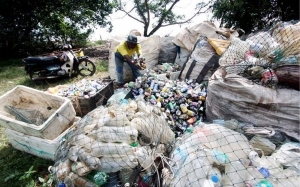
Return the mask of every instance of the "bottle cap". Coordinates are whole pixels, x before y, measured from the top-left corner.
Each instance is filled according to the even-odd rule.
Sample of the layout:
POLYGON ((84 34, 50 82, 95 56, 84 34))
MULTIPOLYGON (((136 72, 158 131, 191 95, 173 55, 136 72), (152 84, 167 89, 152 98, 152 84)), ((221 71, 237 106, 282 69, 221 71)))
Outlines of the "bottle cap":
POLYGON ((217 175, 213 175, 212 174, 211 179, 214 183, 218 183, 219 181, 219 179, 217 175))
POLYGON ((266 176, 266 178, 270 176, 270 172, 268 171, 269 170, 263 167, 262 167, 258 170, 265 178, 266 176))

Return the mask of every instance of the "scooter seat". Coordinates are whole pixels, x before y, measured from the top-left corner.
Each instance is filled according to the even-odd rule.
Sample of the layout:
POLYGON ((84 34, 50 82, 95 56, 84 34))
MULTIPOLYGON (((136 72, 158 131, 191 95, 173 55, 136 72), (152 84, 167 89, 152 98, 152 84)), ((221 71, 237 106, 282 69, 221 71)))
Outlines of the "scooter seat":
POLYGON ((26 61, 24 62, 39 63, 44 63, 55 62, 59 62, 59 58, 56 56, 41 56, 39 57, 28 57, 22 60, 26 61))

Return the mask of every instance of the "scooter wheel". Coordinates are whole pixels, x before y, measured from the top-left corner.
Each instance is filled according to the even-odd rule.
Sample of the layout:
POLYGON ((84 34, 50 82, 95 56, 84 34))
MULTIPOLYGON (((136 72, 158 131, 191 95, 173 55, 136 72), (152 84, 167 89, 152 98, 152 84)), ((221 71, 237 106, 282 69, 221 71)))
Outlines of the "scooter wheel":
POLYGON ((37 69, 33 69, 29 71, 29 76, 30 78, 35 84, 40 85, 42 83, 42 79, 41 81, 40 76, 41 70, 37 69))
POLYGON ((82 76, 92 76, 96 71, 96 67, 94 63, 94 62, 91 61, 87 59, 84 59, 80 60, 80 61, 78 65, 78 73, 82 76))

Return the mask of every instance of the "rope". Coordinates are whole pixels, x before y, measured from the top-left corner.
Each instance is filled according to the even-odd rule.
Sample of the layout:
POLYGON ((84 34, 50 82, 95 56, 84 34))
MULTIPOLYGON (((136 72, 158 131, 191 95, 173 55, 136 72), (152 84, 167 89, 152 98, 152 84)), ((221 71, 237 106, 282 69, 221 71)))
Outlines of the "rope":
MULTIPOLYGON (((172 159, 168 158, 161 153, 155 153, 155 151, 154 150, 152 155, 151 153, 152 159, 152 160, 151 164, 146 167, 142 170, 140 171, 145 171, 147 169, 152 166, 154 166, 155 169, 158 174, 158 169, 155 163, 154 162, 155 159, 159 157, 161 158, 163 167, 161 177, 162 175, 163 181, 174 178, 174 172, 168 161, 173 161, 172 159), (166 163, 170 169, 170 170, 164 166, 164 163, 166 163)), ((158 176, 158 187, 162 186, 160 184, 159 174, 158 176)), ((177 163, 175 162, 174 162, 177 166, 178 167, 177 163)))
POLYGON ((245 130, 245 134, 252 134, 261 136, 265 136, 270 137, 274 135, 275 135, 275 130, 273 128, 269 127, 245 127, 244 130, 245 128, 244 132, 245 130))

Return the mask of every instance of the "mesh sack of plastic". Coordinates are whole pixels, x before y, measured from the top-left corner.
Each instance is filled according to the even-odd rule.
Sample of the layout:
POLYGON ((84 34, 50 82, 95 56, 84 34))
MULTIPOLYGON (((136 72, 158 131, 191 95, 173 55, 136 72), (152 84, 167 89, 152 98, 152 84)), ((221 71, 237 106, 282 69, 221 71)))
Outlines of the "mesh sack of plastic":
POLYGON ((202 187, 229 186, 239 187, 252 186, 270 186, 274 187, 279 186, 298 186, 300 181, 299 172, 299 148, 300 144, 295 142, 282 143, 265 156, 264 151, 270 150, 269 139, 258 133, 254 136, 245 133, 248 128, 249 131, 249 124, 242 124, 235 120, 227 120, 222 125, 211 123, 212 124, 201 123, 193 129, 193 133, 187 132, 177 140, 173 150, 171 151, 169 159, 169 168, 165 169, 163 177, 163 186, 185 187, 188 186, 202 187), (260 141, 252 140, 255 137, 259 137, 260 141))
POLYGON ((145 184, 155 186, 159 182, 157 178, 160 169, 159 164, 175 141, 175 135, 168 125, 165 116, 158 107, 149 105, 142 100, 124 100, 120 101, 114 101, 106 106, 100 106, 89 113, 76 123, 76 127, 65 139, 65 140, 58 149, 55 156, 55 163, 50 170, 53 174, 58 184, 63 183, 76 186, 132 186, 135 184, 145 184))
POLYGON ((271 67, 276 67, 282 64, 299 64, 300 44, 300 22, 290 21, 292 22, 280 22, 275 25, 267 31, 262 31, 252 34, 244 41, 237 38, 233 39, 228 47, 225 51, 220 58, 219 62, 220 66, 225 67, 228 74, 238 74, 242 72, 249 66, 256 66, 254 65, 263 66, 268 65, 271 67))

